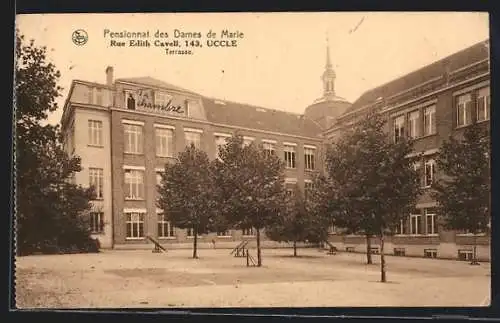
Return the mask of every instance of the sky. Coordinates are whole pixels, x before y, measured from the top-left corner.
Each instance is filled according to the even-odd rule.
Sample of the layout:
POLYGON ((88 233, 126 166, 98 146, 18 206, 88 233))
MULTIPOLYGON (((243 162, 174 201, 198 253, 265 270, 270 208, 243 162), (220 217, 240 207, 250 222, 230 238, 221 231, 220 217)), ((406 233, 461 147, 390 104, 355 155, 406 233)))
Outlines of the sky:
POLYGON ((489 38, 488 14, 477 12, 391 12, 343 12, 339 13, 214 13, 122 14, 34 14, 17 16, 16 26, 27 39, 34 39, 37 46, 47 46, 48 59, 61 71, 60 85, 64 88, 58 101, 59 109, 50 116, 48 122, 54 124, 60 121, 64 102, 73 79, 105 83, 105 68, 113 65, 115 78, 150 76, 210 97, 303 114, 305 108, 322 95, 321 75, 325 69, 327 43, 329 44, 331 60, 336 73, 335 94, 353 102, 364 92, 479 42, 489 38), (153 46, 155 31, 169 32, 169 40, 194 40, 194 38, 174 38, 174 29, 187 33, 201 33, 203 48, 195 48, 192 55, 166 55, 164 48, 153 46), (112 32, 149 32, 151 47, 111 47, 111 40, 123 41, 128 39, 110 38, 105 30, 112 32), (221 41, 221 32, 225 30, 243 33, 243 37, 237 39, 237 46, 222 48, 208 47, 207 34, 212 30, 221 41), (80 46, 73 44, 72 35, 76 29, 86 30, 88 37, 87 43, 80 46))

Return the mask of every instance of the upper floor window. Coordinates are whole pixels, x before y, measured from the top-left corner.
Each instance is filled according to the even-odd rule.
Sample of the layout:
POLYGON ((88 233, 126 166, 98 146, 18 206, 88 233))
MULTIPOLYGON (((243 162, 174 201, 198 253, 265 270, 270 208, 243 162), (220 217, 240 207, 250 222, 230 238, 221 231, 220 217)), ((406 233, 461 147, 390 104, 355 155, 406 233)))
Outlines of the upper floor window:
POLYGON ((315 148, 309 147, 305 147, 304 150, 304 165, 306 170, 314 170, 315 168, 315 148))
POLYGON ((403 218, 405 219, 401 219, 399 224, 397 224, 395 230, 395 234, 404 235, 408 234, 409 232, 408 222, 409 218, 407 217, 403 218))
POLYGON ((425 167, 424 172, 425 170, 424 181, 424 187, 430 187, 434 181, 435 180, 436 166, 435 161, 432 159, 428 159, 430 160, 425 161, 425 167))
POLYGON ((88 143, 89 145, 98 146, 102 146, 102 136, 103 132, 102 130, 103 124, 102 126, 102 121, 96 120, 88 120, 88 143))
POLYGON ((312 191, 314 186, 312 181, 306 180, 304 183, 304 194, 306 199, 310 196, 311 192, 312 191))
POLYGON ((103 104, 103 92, 101 88, 96 88, 96 105, 102 106, 103 104))
POLYGON ((405 124, 405 119, 404 115, 402 116, 401 116, 394 118, 394 141, 397 142, 398 142, 403 138, 405 129, 404 122, 405 124))
POLYGON ((96 199, 102 199, 103 197, 103 169, 101 168, 89 168, 89 186, 94 187, 94 191, 96 199))
POLYGON ((417 214, 418 210, 413 213, 415 214, 410 214, 410 234, 415 235, 419 235, 423 234, 423 226, 422 215, 418 213, 417 214))
POLYGON ((432 208, 427 208, 424 210, 426 222, 426 234, 431 235, 437 234, 438 233, 438 229, 436 221, 437 215, 436 217, 435 210, 432 208))
POLYGON ((186 146, 191 146, 192 143, 195 147, 195 148, 200 149, 201 145, 201 137, 202 131, 188 130, 185 129, 185 136, 186 146))
POLYGON ((429 106, 424 109, 424 135, 431 135, 436 133, 436 106, 432 105, 433 106, 429 106))
POLYGON ((221 158, 220 153, 226 144, 226 141, 229 136, 230 135, 217 135, 215 136, 216 152, 216 158, 221 158))
POLYGON ((243 137, 243 146, 249 146, 254 140, 254 138, 252 137, 245 137, 247 136, 243 137))
POLYGON ((134 93, 131 91, 125 91, 125 105, 127 109, 131 110, 135 110, 136 108, 136 99, 134 93))
POLYGON ((125 146, 124 148, 124 152, 127 153, 141 154, 143 151, 143 126, 135 124, 124 124, 124 142, 125 146))
POLYGON ((487 88, 483 88, 478 91, 477 102, 477 121, 479 122, 487 120, 491 119, 490 118, 490 89, 488 86, 487 88))
POLYGON ((285 145, 284 148, 284 156, 286 168, 296 168, 295 156, 296 154, 295 150, 295 146, 289 145, 285 145))
POLYGON ((414 139, 420 136, 420 113, 417 109, 417 111, 410 112, 408 116, 409 132, 409 137, 414 139))
POLYGON ((160 105, 167 105, 172 100, 172 96, 164 92, 158 91, 157 90, 154 94, 154 96, 155 104, 160 105))
POLYGON ((139 200, 144 198, 144 170, 126 169, 125 172, 125 184, 124 191, 126 199, 139 200))
POLYGON ((173 129, 161 128, 155 128, 156 141, 156 155, 160 157, 172 157, 174 153, 174 143, 173 141, 174 133, 173 129))
POLYGON ((275 155, 275 143, 271 142, 263 142, 263 147, 264 151, 270 155, 275 155))
POLYGON ((471 94, 466 94, 457 97, 456 100, 457 125, 457 127, 463 126, 471 124, 472 120, 472 101, 471 94))

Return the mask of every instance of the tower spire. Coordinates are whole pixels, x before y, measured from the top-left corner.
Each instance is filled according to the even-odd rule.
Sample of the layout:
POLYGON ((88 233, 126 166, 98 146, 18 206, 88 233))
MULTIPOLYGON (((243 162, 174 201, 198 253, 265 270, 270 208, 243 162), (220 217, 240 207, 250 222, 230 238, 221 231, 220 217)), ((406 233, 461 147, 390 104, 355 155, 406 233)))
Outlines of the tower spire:
POLYGON ((331 69, 332 67, 330 56, 329 39, 328 34, 327 32, 326 39, 326 69, 331 69))
POLYGON ((326 61, 325 70, 323 73, 322 78, 324 94, 323 95, 324 98, 328 98, 334 96, 335 96, 334 82, 335 82, 336 75, 331 62, 330 53, 329 40, 328 33, 327 31, 326 40, 326 61))

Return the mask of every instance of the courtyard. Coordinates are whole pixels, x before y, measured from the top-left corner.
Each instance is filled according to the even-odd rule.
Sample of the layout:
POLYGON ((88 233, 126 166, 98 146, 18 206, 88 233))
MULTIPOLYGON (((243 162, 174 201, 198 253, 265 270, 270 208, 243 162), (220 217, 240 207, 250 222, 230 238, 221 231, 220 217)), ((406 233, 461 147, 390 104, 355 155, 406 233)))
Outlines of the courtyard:
MULTIPOLYGON (((170 308, 183 307, 295 307, 382 306, 489 306, 490 284, 490 263, 483 263, 479 266, 472 266, 467 262, 444 260, 387 256, 388 283, 380 283, 380 258, 373 255, 374 265, 367 265, 365 254, 345 253, 330 255, 316 249, 299 249, 299 257, 293 257, 292 249, 263 249, 263 267, 246 267, 246 259, 229 256, 229 249, 199 249, 199 259, 191 259, 192 249, 179 249, 161 253, 153 253, 149 250, 105 250, 97 254, 45 255, 21 257, 16 257, 16 303, 18 308, 129 308, 152 307, 170 308)), ((250 250, 251 255, 256 259, 256 250, 250 250)))

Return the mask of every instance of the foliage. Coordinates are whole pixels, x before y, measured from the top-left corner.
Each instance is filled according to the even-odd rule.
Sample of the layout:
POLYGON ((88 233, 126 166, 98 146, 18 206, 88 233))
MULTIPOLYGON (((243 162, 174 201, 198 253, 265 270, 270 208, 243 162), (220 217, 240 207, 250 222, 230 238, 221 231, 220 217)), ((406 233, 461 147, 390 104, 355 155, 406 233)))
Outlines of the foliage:
MULTIPOLYGON (((436 157, 437 167, 443 174, 440 179, 434 182, 432 196, 438 203, 439 214, 444 217, 444 226, 449 229, 468 231, 475 235, 480 232, 487 232, 490 218, 491 188, 490 161, 490 143, 488 131, 480 124, 474 124, 464 130, 463 137, 450 137, 442 146, 436 157)), ((476 253, 473 258, 476 259, 476 253)))
POLYGON ((329 182, 329 194, 330 198, 322 208, 329 210, 334 223, 345 228, 347 232, 366 234, 368 240, 372 236, 382 237, 386 234, 391 234, 398 223, 413 209, 420 194, 419 176, 413 165, 420 156, 411 157, 413 143, 403 138, 397 142, 383 130, 387 121, 378 110, 373 110, 360 120, 336 142, 328 148, 326 158, 327 178, 329 182))
POLYGON ((165 212, 165 215, 174 226, 181 228, 188 228, 193 230, 193 258, 197 258, 197 238, 198 234, 208 233, 215 225, 216 214, 214 210, 216 210, 212 177, 210 162, 206 153, 191 145, 179 154, 177 161, 172 164, 166 164, 164 173, 162 173, 162 179, 158 189, 159 195, 157 206, 165 212))
POLYGON ((59 126, 41 125, 50 113, 58 108, 56 101, 61 88, 56 85, 60 74, 52 63, 47 63, 45 47, 35 47, 33 40, 26 44, 23 37, 17 30, 16 37, 15 82, 16 136, 15 148, 16 156, 16 185, 17 253, 28 254, 36 252, 97 251, 97 244, 91 239, 87 220, 84 216, 91 206, 89 202, 93 195, 93 190, 74 185, 70 181, 74 173, 81 170, 79 157, 69 157, 64 150, 59 126))
POLYGON ((257 239, 257 250, 258 266, 261 266, 260 231, 276 217, 284 202, 284 165, 278 157, 253 144, 243 146, 243 139, 238 135, 227 139, 220 152, 220 160, 216 159, 214 163, 214 175, 220 211, 231 225, 237 228, 245 228, 252 227, 256 229, 257 239))

